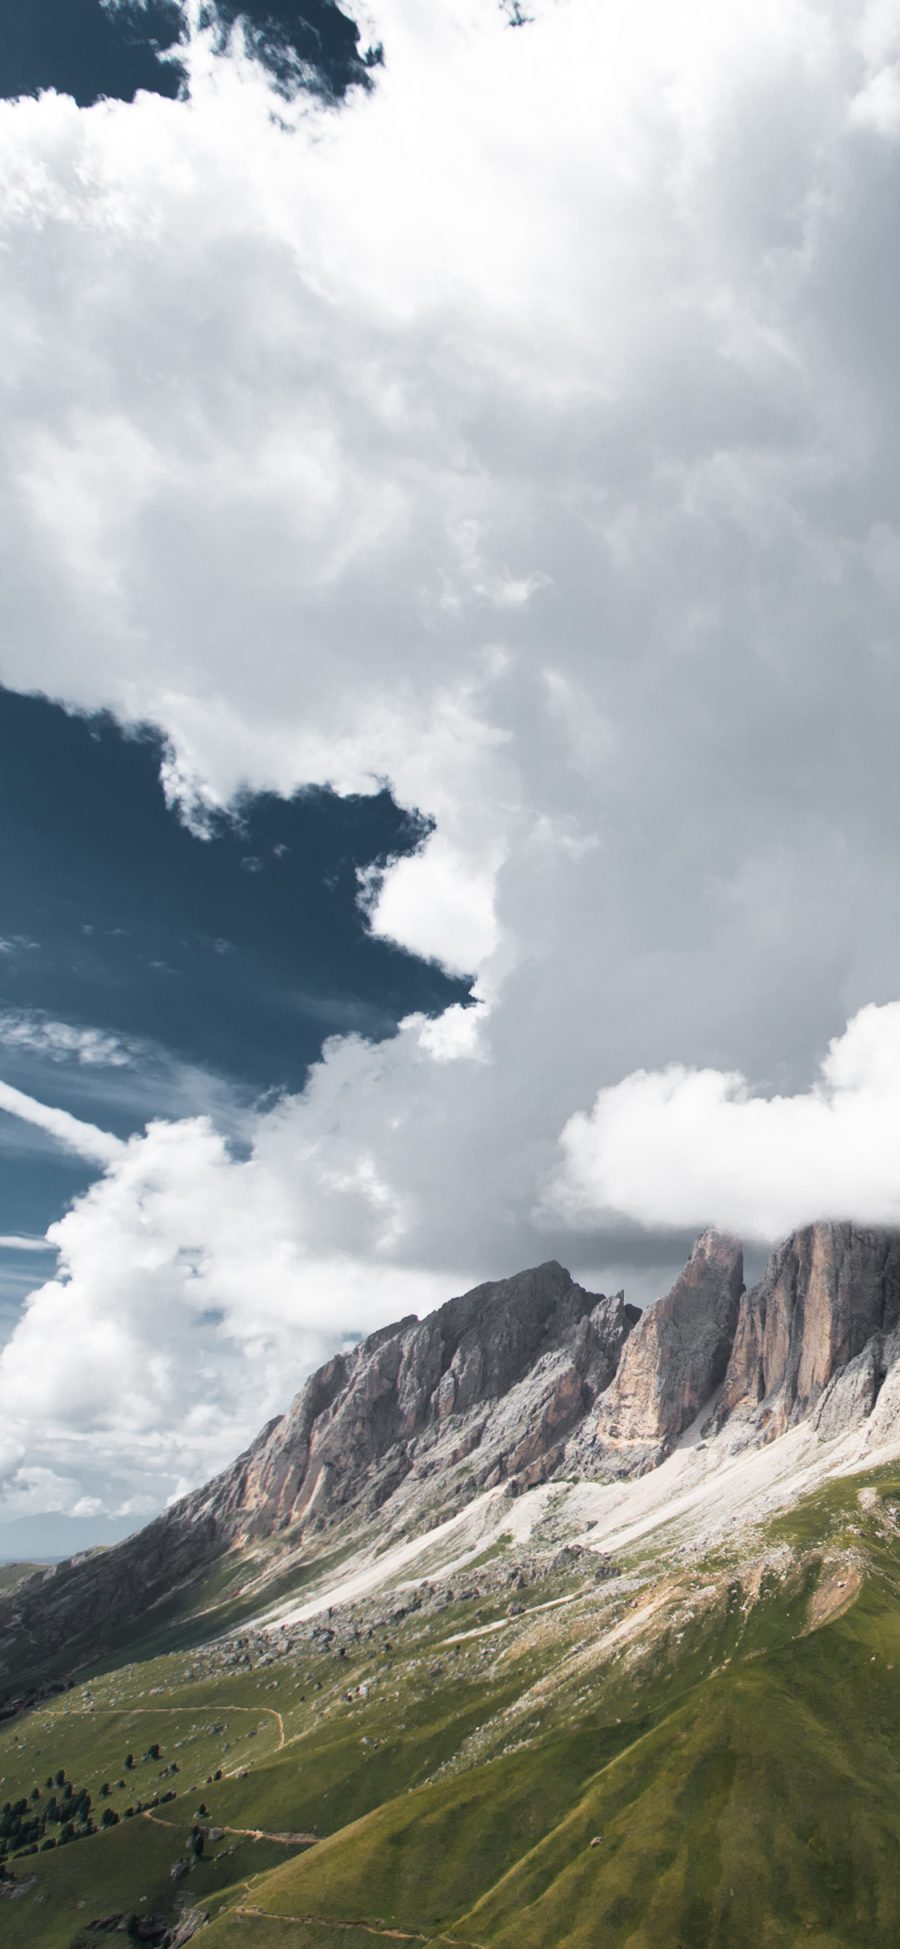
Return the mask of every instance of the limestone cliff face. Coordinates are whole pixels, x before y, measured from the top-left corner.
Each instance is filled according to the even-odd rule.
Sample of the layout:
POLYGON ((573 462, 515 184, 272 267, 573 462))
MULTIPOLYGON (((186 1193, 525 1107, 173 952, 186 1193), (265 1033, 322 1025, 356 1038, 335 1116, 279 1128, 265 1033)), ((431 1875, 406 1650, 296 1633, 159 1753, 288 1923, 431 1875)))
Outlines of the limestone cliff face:
POLYGON ((73 1668, 165 1618, 171 1603, 189 1610, 212 1565, 231 1551, 239 1579, 277 1574, 280 1566, 322 1546, 313 1539, 322 1531, 373 1539, 376 1525, 399 1536, 437 1524, 482 1490, 507 1481, 517 1490, 562 1474, 631 1475, 660 1462, 706 1405, 726 1444, 767 1441, 806 1417, 824 1440, 865 1425, 867 1445, 900 1444, 900 1232, 822 1223, 796 1233, 774 1253, 759 1286, 745 1294, 739 1242, 712 1231, 702 1234, 673 1289, 642 1316, 622 1299, 586 1292, 556 1261, 476 1288, 420 1321, 408 1317, 333 1358, 306 1382, 288 1412, 270 1424, 232 1466, 120 1546, 53 1567, 0 1600, 0 1694, 15 1688, 15 1674, 73 1668))
POLYGON ((625 1347, 615 1375, 600 1401, 595 1433, 596 1443, 629 1468, 658 1459, 695 1418, 721 1382, 729 1359, 743 1288, 743 1254, 738 1240, 710 1229, 697 1240, 686 1268, 668 1294, 642 1316, 625 1347))
POLYGON ((235 1468, 210 1487, 209 1505, 220 1518, 256 1537, 299 1522, 322 1521, 355 1504, 374 1511, 407 1484, 407 1500, 439 1470, 443 1494, 448 1497, 462 1468, 472 1489, 528 1469, 532 1480, 613 1376, 623 1344, 638 1314, 621 1299, 586 1293, 556 1261, 504 1280, 489 1283, 451 1301, 421 1322, 412 1317, 373 1335, 350 1353, 339 1355, 309 1380, 287 1413, 235 1468))
POLYGON ((387 1505, 387 1521, 400 1528, 443 1519, 479 1490, 509 1478, 522 1488, 541 1480, 559 1464, 566 1440, 611 1378, 638 1311, 617 1298, 588 1293, 552 1261, 506 1280, 485 1284, 450 1302, 421 1322, 413 1316, 371 1335, 353 1350, 335 1356, 306 1382, 288 1412, 271 1423, 232 1466, 121 1545, 55 1567, 22 1585, 0 1608, 0 1697, 15 1670, 43 1670, 64 1657, 68 1667, 98 1656, 130 1627, 150 1628, 156 1608, 177 1594, 185 1603, 223 1553, 247 1546, 250 1569, 255 1547, 281 1532, 292 1549, 310 1534, 358 1512, 361 1524, 387 1505))
POLYGON ((900 1233, 845 1223, 817 1223, 795 1233, 773 1253, 760 1283, 743 1298, 716 1420, 718 1425, 739 1416, 770 1439, 810 1414, 830 1388, 831 1400, 824 1431, 839 1432, 841 1421, 870 1409, 877 1394, 882 1366, 879 1336, 888 1335, 900 1320, 900 1233), (830 1386, 868 1348, 868 1353, 841 1390, 830 1386))

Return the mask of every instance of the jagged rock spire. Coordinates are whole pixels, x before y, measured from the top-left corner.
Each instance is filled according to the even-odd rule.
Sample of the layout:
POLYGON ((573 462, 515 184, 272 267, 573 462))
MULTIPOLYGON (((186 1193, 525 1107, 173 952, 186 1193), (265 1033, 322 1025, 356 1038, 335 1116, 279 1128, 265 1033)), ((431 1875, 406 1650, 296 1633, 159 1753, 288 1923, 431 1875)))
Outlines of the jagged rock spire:
POLYGON ((718 1425, 736 1417, 751 1422, 770 1439, 811 1413, 834 1377, 861 1353, 874 1336, 890 1333, 900 1320, 900 1232, 845 1223, 820 1222, 798 1230, 773 1252, 760 1283, 743 1297, 716 1420, 718 1425))
POLYGON ((686 1267, 667 1295, 645 1312, 625 1346, 616 1374, 600 1401, 596 1430, 597 1443, 618 1455, 623 1466, 653 1462, 688 1427, 722 1381, 729 1360, 743 1287, 743 1253, 739 1240, 710 1228, 697 1239, 686 1267))
POLYGON ((556 1261, 476 1288, 419 1321, 412 1316, 376 1333, 311 1376, 287 1413, 271 1424, 231 1467, 119 1546, 47 1570, 0 1603, 0 1669, 5 1645, 31 1643, 36 1672, 55 1660, 94 1657, 158 1601, 199 1581, 226 1551, 263 1545, 259 1561, 278 1562, 267 1541, 284 1530, 293 1550, 312 1531, 349 1520, 362 1536, 385 1520, 398 1534, 440 1522, 477 1493, 505 1481, 515 1488, 567 1473, 632 1474, 657 1464, 703 1410, 740 1441, 768 1440, 807 1415, 824 1435, 840 1434, 870 1414, 882 1437, 900 1442, 900 1232, 824 1222, 797 1232, 775 1251, 757 1288, 745 1294, 740 1242, 713 1230, 703 1233, 672 1290, 641 1316, 623 1300, 586 1292, 556 1261))

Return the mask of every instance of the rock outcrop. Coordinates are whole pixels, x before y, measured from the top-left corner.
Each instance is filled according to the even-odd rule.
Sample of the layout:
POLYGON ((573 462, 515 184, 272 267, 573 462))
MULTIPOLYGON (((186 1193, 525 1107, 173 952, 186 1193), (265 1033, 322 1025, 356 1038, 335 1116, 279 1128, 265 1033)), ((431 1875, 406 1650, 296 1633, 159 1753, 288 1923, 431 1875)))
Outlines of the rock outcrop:
POLYGON ((600 1401, 594 1439, 608 1467, 626 1473, 658 1461, 697 1416, 723 1380, 729 1360, 743 1289, 743 1254, 738 1240, 710 1229, 697 1240, 687 1266, 668 1294, 643 1315, 625 1346, 616 1374, 600 1401))
POLYGON ((269 1424, 239 1460, 203 1488, 183 1499, 134 1538, 29 1579, 0 1610, 0 1665, 21 1669, 96 1656, 122 1638, 132 1620, 152 1628, 155 1608, 175 1596, 190 1609, 191 1593, 226 1550, 263 1544, 283 1531, 290 1546, 355 1512, 367 1519, 389 1502, 391 1523, 411 1527, 449 1514, 480 1489, 509 1478, 525 1488, 558 1467, 567 1438, 611 1379, 639 1309, 580 1288, 562 1266, 552 1261, 506 1280, 486 1284, 450 1301, 420 1323, 414 1315, 374 1333, 349 1352, 338 1354, 307 1381, 288 1412, 269 1424))
POLYGON ((440 1522, 479 1492, 504 1482, 520 1490, 559 1474, 632 1475, 658 1463, 705 1410, 704 1428, 726 1429, 725 1444, 768 1441, 805 1418, 823 1440, 865 1425, 868 1446, 900 1444, 900 1232, 818 1223, 796 1233, 774 1252, 760 1284, 744 1292, 741 1245, 716 1231, 704 1232, 673 1289, 642 1316, 623 1299, 586 1292, 556 1261, 476 1288, 420 1320, 409 1316, 334 1357, 306 1382, 287 1413, 273 1421, 230 1468, 121 1545, 64 1563, 25 1581, 0 1601, 0 1694, 15 1675, 34 1673, 39 1682, 134 1641, 135 1635, 198 1608, 210 1569, 229 1553, 237 1582, 271 1577, 337 1538, 406 1535, 440 1522))
POLYGON ((481 1487, 527 1470, 533 1480, 556 1459, 562 1442, 610 1381, 638 1312, 617 1298, 588 1293, 555 1261, 504 1280, 485 1284, 443 1306, 421 1322, 413 1317, 373 1335, 349 1353, 338 1355, 308 1381, 290 1409, 236 1467, 211 1486, 207 1508, 249 1537, 266 1536, 281 1528, 325 1520, 355 1505, 371 1513, 407 1486, 406 1502, 434 1499, 421 1485, 439 1476, 441 1501, 452 1506, 455 1489, 481 1487))
POLYGON ((875 1333, 855 1358, 835 1372, 824 1389, 812 1414, 812 1424, 818 1434, 826 1440, 841 1436, 872 1416, 876 1403, 884 1399, 882 1391, 887 1374, 896 1362, 900 1348, 900 1336, 875 1333))
POLYGON ((836 1432, 873 1407, 883 1375, 882 1341, 900 1321, 900 1232, 838 1223, 816 1223, 797 1232, 775 1250, 758 1285, 743 1298, 716 1418, 717 1425, 740 1418, 766 1439, 772 1439, 822 1405, 822 1431, 836 1432), (840 1389, 832 1389, 829 1409, 823 1401, 826 1389, 868 1349, 866 1355, 840 1389))

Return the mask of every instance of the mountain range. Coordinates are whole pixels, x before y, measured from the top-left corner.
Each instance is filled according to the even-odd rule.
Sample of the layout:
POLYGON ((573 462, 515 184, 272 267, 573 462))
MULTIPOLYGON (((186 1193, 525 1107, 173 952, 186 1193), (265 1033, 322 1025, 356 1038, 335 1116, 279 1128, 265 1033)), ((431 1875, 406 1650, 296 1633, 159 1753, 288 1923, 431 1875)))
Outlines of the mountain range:
POLYGON ((246 1554, 248 1568, 284 1575, 284 1552, 258 1551, 278 1539, 288 1553, 319 1554, 330 1532, 414 1534, 446 1519, 479 1494, 503 1484, 515 1493, 573 1473, 602 1481, 639 1474, 661 1463, 691 1428, 747 1446, 769 1442, 800 1422, 835 1437, 868 1422, 873 1439, 900 1438, 900 1232, 821 1222, 797 1232, 775 1250, 758 1285, 745 1289, 740 1241, 711 1229, 701 1235, 673 1288, 642 1314, 623 1297, 589 1293, 553 1261, 455 1297, 421 1321, 409 1315, 336 1355, 306 1381, 287 1412, 273 1421, 229 1468, 127 1541, 41 1572, 0 1607, 0 1650, 8 1689, 126 1640, 132 1624, 143 1630, 154 1608, 202 1579, 223 1555, 246 1554), (24 1636, 30 1643, 25 1674, 12 1661, 24 1636))
MULTIPOLYGON (((410 1315, 331 1358, 231 1466, 122 1544, 22 1576, 0 1598, 7 1778, 50 1765, 52 1738, 87 1724, 93 1770, 111 1765, 95 1728, 182 1725, 184 1747, 211 1746, 179 1819, 220 1847, 154 1884, 157 1931, 135 1939, 175 1943, 202 1928, 216 1945, 360 1943, 379 1934, 475 1946, 614 1944, 629 1949, 813 1942, 822 1948, 900 1940, 900 1763, 883 1746, 900 1728, 900 1604, 900 1232, 823 1222, 793 1233, 748 1290, 739 1240, 709 1229, 671 1289, 645 1310, 583 1288, 555 1261, 473 1289, 420 1320, 410 1315), (197 1860, 227 1861, 227 1834, 266 1837, 289 1858, 260 1874, 262 1897, 196 1903, 197 1860), (410 1822, 413 1803, 453 1858, 436 1875, 410 1822), (233 1726, 259 1706, 258 1737, 279 1726, 278 1745, 235 1746, 233 1726), (472 1863, 504 1805, 519 1837, 497 1832, 477 1873, 472 1863), (593 1830, 601 1802, 622 1843, 613 1850, 593 1830), (748 1834, 742 1863, 734 1823, 748 1834), (748 1861, 761 1885, 745 1891, 748 1861), (658 1753, 647 1773, 643 1741, 658 1753)), ((80 1926, 46 1826, 24 1885, 19 1850, 7 1853, 24 1940, 70 1949, 80 1926)), ((122 1867, 107 1905, 124 1928, 140 1922, 133 1863, 86 1815, 72 1859, 122 1867)), ((159 1786, 129 1812, 167 1830, 159 1786)))

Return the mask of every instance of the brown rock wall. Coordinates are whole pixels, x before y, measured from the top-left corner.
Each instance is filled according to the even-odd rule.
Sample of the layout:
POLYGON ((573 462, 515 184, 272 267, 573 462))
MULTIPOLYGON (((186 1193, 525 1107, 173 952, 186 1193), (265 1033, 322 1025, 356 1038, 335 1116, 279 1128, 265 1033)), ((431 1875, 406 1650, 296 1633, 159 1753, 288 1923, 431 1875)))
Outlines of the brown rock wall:
POLYGON ((710 1229, 697 1240, 686 1268, 668 1294, 643 1314, 625 1345, 616 1373, 600 1402, 595 1434, 600 1445, 632 1444, 653 1450, 670 1444, 687 1428, 722 1381, 730 1353, 743 1289, 743 1257, 739 1241, 710 1229))
POLYGON ((734 1415, 752 1419, 772 1438, 813 1411, 833 1378, 860 1354, 875 1334, 889 1334, 900 1318, 900 1233, 880 1228, 865 1228, 846 1223, 816 1223, 797 1232, 774 1251, 760 1283, 743 1298, 717 1417, 718 1426, 734 1415))

